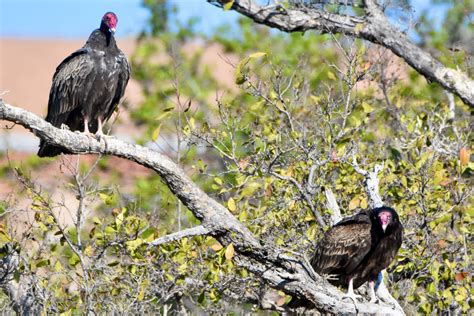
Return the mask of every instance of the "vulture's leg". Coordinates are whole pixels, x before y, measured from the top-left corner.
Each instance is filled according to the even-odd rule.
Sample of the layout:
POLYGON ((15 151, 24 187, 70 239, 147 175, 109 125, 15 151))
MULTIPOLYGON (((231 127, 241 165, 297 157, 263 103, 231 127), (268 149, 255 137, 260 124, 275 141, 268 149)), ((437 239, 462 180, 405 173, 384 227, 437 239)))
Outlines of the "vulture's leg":
POLYGON ((354 303, 356 311, 356 312, 358 311, 357 300, 359 298, 361 298, 361 296, 354 293, 353 286, 353 281, 352 277, 349 281, 349 283, 348 290, 346 294, 342 296, 342 299, 347 298, 351 298, 354 303))
POLYGON ((370 297, 371 298, 369 302, 371 303, 375 303, 378 300, 375 293, 375 285, 376 285, 374 280, 371 280, 370 282, 369 280, 370 297))
POLYGON ((98 121, 98 129, 96 135, 100 136, 98 137, 104 136, 103 129, 102 131, 103 127, 102 119, 99 116, 98 121))
MULTIPOLYGON (((89 124, 89 119, 86 117, 84 117, 84 129, 83 134, 89 137, 93 137, 93 134, 90 132, 88 124, 89 124)), ((76 131, 76 133, 81 133, 78 131, 76 131)))
POLYGON ((116 138, 113 136, 104 134, 103 129, 103 122, 101 118, 99 116, 98 121, 98 129, 96 135, 96 137, 100 139, 101 138, 116 138))
POLYGON ((89 129, 88 125, 89 121, 87 117, 84 117, 84 134, 88 134, 87 135, 91 134, 89 130, 89 129))

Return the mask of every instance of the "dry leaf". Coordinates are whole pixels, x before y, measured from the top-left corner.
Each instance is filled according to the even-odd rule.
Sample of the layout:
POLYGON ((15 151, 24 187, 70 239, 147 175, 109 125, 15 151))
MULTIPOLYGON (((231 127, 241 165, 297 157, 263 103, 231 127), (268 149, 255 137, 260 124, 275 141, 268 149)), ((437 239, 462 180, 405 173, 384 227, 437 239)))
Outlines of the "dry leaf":
POLYGON ((459 153, 459 157, 461 164, 461 166, 464 166, 468 164, 470 160, 470 150, 464 147, 462 148, 461 148, 459 153))
POLYGON ((226 249, 225 253, 225 257, 227 260, 231 260, 233 257, 235 252, 233 244, 229 244, 226 249))
POLYGON ((218 251, 224 247, 219 243, 216 243, 212 245, 211 248, 212 249, 217 252, 218 251))

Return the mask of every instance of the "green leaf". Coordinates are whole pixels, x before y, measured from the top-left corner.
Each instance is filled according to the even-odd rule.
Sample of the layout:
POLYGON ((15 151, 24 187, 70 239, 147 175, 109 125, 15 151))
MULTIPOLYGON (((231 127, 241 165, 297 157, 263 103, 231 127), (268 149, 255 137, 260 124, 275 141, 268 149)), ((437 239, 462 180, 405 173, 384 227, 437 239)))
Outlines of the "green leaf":
POLYGON ((235 83, 238 84, 243 84, 246 80, 246 69, 245 69, 250 59, 247 57, 246 57, 237 64, 235 71, 236 76, 235 83))
POLYGON ((250 54, 248 57, 248 58, 253 59, 260 58, 267 55, 265 52, 257 52, 250 54))
POLYGON ((363 101, 362 106, 364 113, 368 113, 366 114, 373 112, 374 108, 369 104, 365 102, 364 103, 363 101))
POLYGON ((59 272, 63 270, 63 267, 60 261, 59 260, 57 261, 56 262, 54 266, 54 271, 59 272))
POLYGON ((68 261, 71 266, 75 266, 80 262, 80 258, 74 253, 69 259, 68 261))
POLYGON ((353 210, 357 208, 358 206, 359 208, 360 203, 360 199, 357 197, 353 198, 350 202, 348 207, 350 209, 348 210, 353 210))
POLYGON ((231 197, 231 199, 230 197, 227 203, 228 207, 228 208, 231 212, 235 212, 236 210, 236 205, 235 200, 231 197))
POLYGON ((242 191, 242 196, 247 197, 251 196, 260 186, 260 184, 255 182, 250 182, 242 191))
POLYGON ((36 265, 38 268, 40 267, 47 266, 50 264, 50 260, 48 259, 44 259, 39 261, 36 263, 36 265))
POLYGON ((162 113, 157 117, 155 119, 158 121, 160 121, 171 116, 172 112, 168 111, 166 111, 162 113))
POLYGON ((124 218, 126 210, 125 208, 122 208, 122 210, 116 217, 115 221, 117 229, 121 229, 120 228, 124 220, 124 218))
POLYGON ((234 0, 231 0, 229 1, 223 5, 224 12, 225 11, 226 11, 230 10, 233 4, 234 4, 234 0))
POLYGON ((151 228, 147 228, 141 235, 141 238, 147 241, 152 241, 154 238, 155 229, 151 228))
POLYGON ((248 217, 248 214, 245 210, 239 213, 239 221, 244 222, 246 221, 248 217))
POLYGON ((95 215, 92 219, 93 223, 97 225, 101 225, 102 223, 100 219, 96 216, 95 215))
POLYGON ((157 140, 160 133, 161 128, 162 124, 160 123, 157 128, 156 127, 152 134, 152 140, 155 141, 157 140))

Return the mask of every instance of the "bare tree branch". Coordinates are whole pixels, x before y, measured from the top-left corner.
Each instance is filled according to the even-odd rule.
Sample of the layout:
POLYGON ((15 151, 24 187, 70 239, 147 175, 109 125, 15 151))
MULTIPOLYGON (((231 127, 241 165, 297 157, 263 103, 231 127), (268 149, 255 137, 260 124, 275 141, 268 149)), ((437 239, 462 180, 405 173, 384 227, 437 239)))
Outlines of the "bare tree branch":
MULTIPOLYGON (((304 32, 310 30, 316 30, 326 33, 339 33, 367 40, 373 43, 381 45, 389 49, 395 54, 403 59, 412 67, 429 81, 437 82, 445 89, 459 96, 469 107, 474 107, 474 81, 462 72, 445 66, 426 52, 411 42, 405 34, 390 24, 382 9, 375 0, 364 0, 365 15, 361 17, 344 14, 332 13, 312 7, 303 6, 284 8, 280 5, 261 6, 252 0, 234 0, 231 9, 236 11, 258 23, 287 32, 304 32)), ((213 4, 219 6, 228 1, 216 0, 206 0, 213 4)))
POLYGON ((298 182, 297 180, 292 177, 286 176, 281 175, 275 172, 271 172, 271 175, 281 180, 284 180, 289 182, 293 184, 293 185, 298 191, 310 208, 313 214, 316 218, 319 224, 320 229, 324 228, 325 224, 324 220, 321 215, 317 210, 314 204, 310 195, 305 190, 298 182))
POLYGON ((149 243, 150 246, 155 246, 174 241, 187 237, 189 237, 201 235, 209 235, 211 231, 207 228, 201 225, 199 226, 198 226, 183 230, 170 234, 161 237, 156 239, 149 243))
MULTIPOLYGON (((97 154, 112 155, 133 161, 157 172, 168 187, 201 222, 202 227, 209 230, 209 234, 225 245, 232 243, 236 252, 233 258, 237 264, 258 276, 272 287, 282 290, 295 297, 306 300, 314 305, 316 309, 331 313, 356 313, 353 303, 342 300, 343 294, 335 287, 327 283, 320 277, 316 275, 316 279, 312 278, 301 261, 292 259, 282 250, 260 243, 245 226, 234 217, 227 209, 198 188, 180 168, 168 158, 157 152, 141 146, 127 143, 117 139, 100 138, 99 140, 66 130, 58 129, 32 113, 16 107, 6 104, 0 98, 0 119, 20 124, 42 139, 54 145, 63 147, 72 153, 85 154, 90 153, 97 154)), ((358 311, 362 313, 375 313, 391 315, 398 315, 403 314, 403 310, 384 304, 359 303, 358 311)))
POLYGON ((383 206, 383 202, 381 197, 379 193, 379 181, 378 176, 379 172, 383 169, 384 165, 383 162, 381 165, 377 164, 374 167, 372 171, 363 170, 358 164, 355 155, 353 157, 352 165, 355 171, 363 176, 364 176, 365 180, 364 180, 366 192, 369 199, 369 207, 374 208, 383 206))

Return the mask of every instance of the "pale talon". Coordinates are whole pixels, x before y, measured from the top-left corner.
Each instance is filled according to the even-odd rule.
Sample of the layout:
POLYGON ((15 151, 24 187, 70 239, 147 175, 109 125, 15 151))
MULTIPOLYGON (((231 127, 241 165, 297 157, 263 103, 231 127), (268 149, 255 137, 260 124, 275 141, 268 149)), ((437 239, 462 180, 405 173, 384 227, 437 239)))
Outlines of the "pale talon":
POLYGON ((337 280, 339 279, 339 275, 335 274, 324 274, 322 275, 325 280, 337 280))
POLYGON ((354 304, 356 304, 358 299, 362 300, 362 296, 358 295, 354 293, 350 294, 348 293, 344 295, 343 294, 342 299, 349 298, 353 300, 354 304))
POLYGON ((350 279, 349 281, 348 290, 346 294, 342 296, 342 298, 340 299, 349 298, 353 301, 356 311, 357 312, 358 310, 357 299, 361 299, 362 298, 361 296, 354 293, 353 288, 353 279, 350 279))

